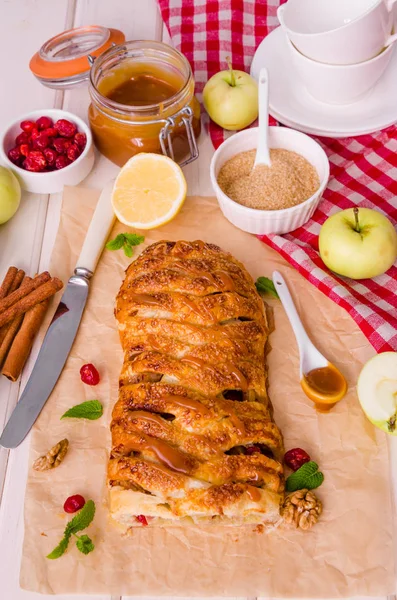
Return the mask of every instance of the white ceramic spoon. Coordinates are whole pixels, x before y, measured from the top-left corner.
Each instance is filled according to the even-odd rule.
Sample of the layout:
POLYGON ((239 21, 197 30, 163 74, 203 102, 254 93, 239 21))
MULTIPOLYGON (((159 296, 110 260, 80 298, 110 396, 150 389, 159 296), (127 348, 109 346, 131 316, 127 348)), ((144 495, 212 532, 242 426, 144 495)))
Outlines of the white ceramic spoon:
POLYGON ((330 408, 337 402, 343 398, 347 390, 347 384, 344 377, 337 368, 324 357, 314 345, 308 336, 299 317, 294 303, 286 283, 283 277, 278 271, 274 271, 272 277, 276 289, 290 322, 296 338, 299 350, 300 358, 300 380, 304 393, 319 406, 324 409, 326 407, 330 408), (319 389, 310 387, 309 380, 306 378, 309 373, 319 369, 326 369, 332 372, 335 388, 328 392, 320 392, 319 389))
POLYGON ((258 85, 258 95, 259 117, 258 138, 258 142, 254 166, 254 168, 259 165, 265 165, 270 167, 271 165, 270 155, 268 143, 268 120, 269 116, 268 105, 268 72, 266 68, 262 68, 260 71, 258 85))

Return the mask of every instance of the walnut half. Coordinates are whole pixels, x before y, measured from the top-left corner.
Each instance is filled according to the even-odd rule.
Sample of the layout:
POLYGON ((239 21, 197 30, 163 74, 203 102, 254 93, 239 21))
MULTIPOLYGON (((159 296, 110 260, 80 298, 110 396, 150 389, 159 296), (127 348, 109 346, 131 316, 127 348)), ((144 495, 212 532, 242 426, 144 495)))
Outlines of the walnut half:
POLYGON ((322 503, 313 492, 306 489, 302 489, 287 495, 281 508, 281 515, 285 522, 303 530, 307 530, 316 524, 322 512, 322 503))
POLYGON ((50 449, 47 454, 37 459, 33 464, 33 469, 39 471, 43 471, 51 469, 56 467, 60 465, 64 458, 68 450, 69 443, 68 439, 63 439, 50 449))

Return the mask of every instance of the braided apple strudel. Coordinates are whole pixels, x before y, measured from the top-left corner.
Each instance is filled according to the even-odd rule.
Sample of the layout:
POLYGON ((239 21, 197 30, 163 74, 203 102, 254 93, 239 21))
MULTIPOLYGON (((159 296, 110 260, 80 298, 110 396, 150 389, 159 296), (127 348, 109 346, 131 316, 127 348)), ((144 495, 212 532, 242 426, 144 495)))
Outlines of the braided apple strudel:
POLYGON ((284 493, 282 436, 272 417, 272 408, 266 391, 265 347, 268 331, 264 306, 251 277, 241 263, 215 245, 203 242, 163 241, 151 245, 129 267, 117 298, 115 313, 125 357, 119 383, 119 398, 114 408, 111 423, 112 447, 108 470, 111 516, 128 529, 132 526, 177 524, 181 522, 238 524, 249 523, 275 523, 279 518, 279 509, 284 493))

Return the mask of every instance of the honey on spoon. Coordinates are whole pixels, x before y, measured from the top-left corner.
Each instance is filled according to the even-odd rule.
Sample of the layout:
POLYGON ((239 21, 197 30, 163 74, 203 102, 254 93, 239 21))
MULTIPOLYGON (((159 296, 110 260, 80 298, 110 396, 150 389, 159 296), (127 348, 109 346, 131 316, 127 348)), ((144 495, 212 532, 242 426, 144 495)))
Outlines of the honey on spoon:
POLYGON ((318 410, 324 412, 329 410, 340 400, 345 396, 347 389, 347 384, 345 378, 333 364, 328 362, 327 366, 314 368, 301 376, 301 386, 306 395, 315 403, 318 410))
POLYGON ((318 411, 327 412, 344 397, 347 391, 347 383, 341 372, 320 353, 310 340, 302 324, 284 278, 279 272, 275 270, 272 279, 292 327, 297 341, 300 355, 300 381, 303 391, 315 404, 318 411))

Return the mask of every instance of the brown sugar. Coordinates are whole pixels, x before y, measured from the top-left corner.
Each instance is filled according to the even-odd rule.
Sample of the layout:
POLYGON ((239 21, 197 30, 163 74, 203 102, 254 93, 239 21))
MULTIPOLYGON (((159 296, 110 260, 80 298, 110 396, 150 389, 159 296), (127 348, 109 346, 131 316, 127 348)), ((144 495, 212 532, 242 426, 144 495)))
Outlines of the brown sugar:
POLYGON ((309 198, 318 190, 320 183, 318 175, 314 167, 302 156, 292 151, 277 148, 270 150, 271 168, 260 164, 254 169, 256 150, 252 150, 240 153, 228 160, 221 168, 217 179, 219 186, 226 195, 237 203, 251 208, 265 210, 277 210, 292 207, 301 203, 309 198))

